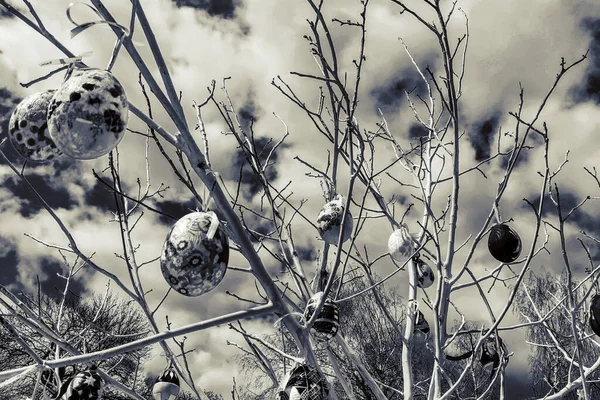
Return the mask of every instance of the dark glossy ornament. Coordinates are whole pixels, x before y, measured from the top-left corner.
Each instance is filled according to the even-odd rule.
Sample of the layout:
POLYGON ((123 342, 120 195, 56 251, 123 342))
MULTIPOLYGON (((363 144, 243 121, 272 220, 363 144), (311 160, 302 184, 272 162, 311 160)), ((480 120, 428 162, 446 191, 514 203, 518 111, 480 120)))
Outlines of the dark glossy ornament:
POLYGON ((488 240, 488 248, 492 256, 502 263, 510 263, 514 261, 519 257, 522 247, 521 239, 517 233, 506 224, 497 224, 491 228, 488 240))
POLYGON ((490 375, 490 379, 492 378, 500 364, 500 357, 501 353, 504 353, 505 358, 508 353, 508 350, 500 337, 497 338, 498 342, 497 344, 496 339, 496 335, 492 334, 483 342, 482 347, 480 362, 484 367, 492 363, 492 369, 490 375), (500 345, 500 349, 498 348, 498 344, 500 345))
POLYGON ((280 400, 326 400, 329 392, 327 383, 323 376, 315 369, 308 365, 299 365, 290 372, 289 377, 285 385, 285 390, 279 392, 278 396, 280 400))
POLYGON ((95 367, 93 367, 88 370, 81 372, 74 376, 68 385, 63 397, 59 397, 63 400, 101 400, 103 392, 104 382, 98 373, 95 367))
POLYGON ((596 335, 600 336, 600 294, 596 294, 591 300, 589 314, 590 312, 589 323, 591 328, 596 335))
POLYGON ((416 257, 412 260, 414 260, 416 266, 417 272, 417 285, 423 289, 428 288, 433 285, 435 278, 434 272, 431 267, 418 257, 416 257))
MULTIPOLYGON (((336 335, 339 329, 339 308, 337 304, 330 299, 326 299, 322 308, 315 322, 311 328, 311 332, 318 341, 329 341, 336 335)), ((318 304, 321 300, 323 296, 323 292, 318 292, 309 300, 304 313, 304 318, 307 322, 311 318, 318 304)))
POLYGON ((417 313, 414 330, 415 332, 418 331, 424 334, 426 334, 430 332, 430 327, 423 314, 421 311, 417 311, 417 313))
POLYGON ((153 387, 153 396, 155 400, 175 400, 180 392, 180 388, 179 379, 177 374, 173 367, 169 367, 158 377, 153 387))

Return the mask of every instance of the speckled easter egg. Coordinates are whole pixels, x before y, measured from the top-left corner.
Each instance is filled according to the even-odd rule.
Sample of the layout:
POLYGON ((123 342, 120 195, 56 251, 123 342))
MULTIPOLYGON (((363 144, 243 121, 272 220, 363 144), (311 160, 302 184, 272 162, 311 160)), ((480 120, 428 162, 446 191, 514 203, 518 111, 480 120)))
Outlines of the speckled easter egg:
POLYGON ((110 72, 103 70, 86 70, 80 72, 69 79, 57 90, 48 108, 48 125, 50 136, 60 150, 72 158, 83 160, 94 159, 102 156, 108 153, 117 146, 125 134, 128 118, 128 102, 122 86, 119 82, 110 72))
POLYGON ((224 277, 227 267, 229 256, 229 250, 228 239, 222 226, 218 224, 218 220, 213 212, 194 212, 183 217, 177 221, 169 233, 163 246, 160 262, 163 275, 171 287, 186 296, 198 296, 214 289, 224 277), (215 235, 211 237, 211 227, 215 235), (215 231, 215 225, 219 227, 215 231))
MULTIPOLYGON (((323 206, 317 218, 317 225, 321 238, 326 242, 333 245, 337 245, 339 237, 345 205, 344 198, 340 195, 336 195, 334 199, 323 206)), ((353 221, 351 213, 348 210, 342 238, 342 243, 348 240, 351 236, 353 229, 353 221)))
POLYGON ((417 270, 417 285, 423 289, 428 288, 433 285, 435 278, 434 272, 430 266, 420 259, 416 258, 415 262, 417 270))
POLYGON ((400 262, 403 262, 414 253, 415 249, 415 243, 413 238, 405 224, 403 224, 400 228, 395 230, 390 236, 388 240, 388 250, 393 259, 400 262))
POLYGON ((28 96, 17 105, 11 116, 9 123, 9 138, 13 146, 19 154, 28 160, 39 162, 50 161, 62 155, 62 153, 51 138, 48 132, 47 115, 48 107, 56 90, 48 90, 50 91, 39 92, 28 96))
POLYGON ((71 381, 66 392, 62 398, 66 400, 101 400, 102 398, 104 383, 98 372, 94 369, 90 369, 90 370, 78 373, 71 381))

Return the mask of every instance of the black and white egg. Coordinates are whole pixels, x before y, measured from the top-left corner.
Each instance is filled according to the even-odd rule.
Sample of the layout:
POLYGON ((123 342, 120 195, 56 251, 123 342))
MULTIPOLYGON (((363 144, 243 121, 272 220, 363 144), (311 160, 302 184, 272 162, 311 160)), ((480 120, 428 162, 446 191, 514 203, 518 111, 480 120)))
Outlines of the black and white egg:
POLYGON ((68 79, 56 92, 48 108, 48 127, 51 138, 62 152, 75 159, 86 160, 98 158, 108 153, 117 146, 125 134, 128 118, 128 104, 125 92, 121 84, 109 71, 92 69, 82 71, 68 79))
MULTIPOLYGON (((330 341, 337 333, 339 329, 339 307, 332 299, 327 298, 324 302, 319 314, 311 328, 311 333, 317 341, 326 342, 330 341)), ((307 304, 304 314, 305 321, 310 320, 313 315, 318 304, 321 300, 323 296, 324 292, 319 292, 313 295, 307 304)))
POLYGON ((388 240, 388 250, 392 258, 397 261, 402 262, 407 261, 405 260, 414 254, 415 250, 415 244, 414 239, 410 233, 407 226, 403 224, 391 234, 388 240))
POLYGON ((315 369, 310 366, 305 364, 306 365, 299 365, 290 371, 285 387, 286 388, 278 393, 279 399, 292 400, 324 400, 328 398, 329 390, 327 382, 321 374, 315 369))
POLYGON ((417 285, 424 289, 428 288, 433 285, 435 278, 434 272, 430 266, 419 258, 415 258, 415 262, 417 273, 417 285))
MULTIPOLYGON (((342 221, 344 213, 345 204, 343 196, 337 194, 333 200, 325 204, 318 214, 317 221, 317 225, 321 238, 326 242, 332 245, 337 245, 340 233, 342 221)), ((342 238, 342 243, 348 240, 351 236, 353 229, 353 220, 350 211, 347 211, 342 238)))
POLYGON ((216 215, 212 212, 194 212, 183 217, 176 222, 169 233, 163 246, 160 261, 162 273, 169 285, 180 293, 187 296, 198 296, 210 291, 218 285, 225 275, 229 259, 229 246, 227 236, 216 215))
POLYGON ((170 367, 165 370, 157 379, 153 387, 153 396, 155 400, 172 400, 176 399, 180 391, 180 387, 179 378, 174 368, 170 367))
POLYGON ((71 381, 62 399, 67 400, 101 400, 103 392, 104 384, 103 380, 95 369, 92 369, 78 373, 71 381))
POLYGON ((55 90, 47 90, 49 91, 39 92, 28 96, 17 105, 11 116, 9 123, 9 138, 16 151, 27 160, 39 162, 50 161, 62 155, 62 153, 51 138, 48 131, 47 116, 48 107, 54 95, 55 90))
POLYGON ((428 334, 430 331, 430 327, 424 316, 422 312, 418 310, 417 313, 415 321, 414 331, 416 332, 418 331, 424 334, 428 334))

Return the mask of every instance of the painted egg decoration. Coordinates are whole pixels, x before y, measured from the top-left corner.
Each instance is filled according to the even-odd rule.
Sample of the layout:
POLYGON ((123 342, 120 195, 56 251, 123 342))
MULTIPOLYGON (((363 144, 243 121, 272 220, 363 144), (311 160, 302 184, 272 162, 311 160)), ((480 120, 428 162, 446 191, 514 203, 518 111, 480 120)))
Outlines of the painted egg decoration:
POLYGON ((224 230, 214 212, 195 212, 186 215, 176 222, 167 236, 162 251, 160 261, 162 273, 169 285, 180 293, 187 296, 198 296, 213 290, 222 280, 226 272, 229 259, 229 248, 228 239, 224 230))
POLYGON ((428 288, 433 285, 435 278, 434 272, 431 267, 418 257, 415 257, 414 260, 416 266, 417 276, 417 285, 424 289, 428 288))
POLYGON ((48 125, 50 136, 62 152, 75 159, 86 160, 98 158, 108 153, 117 146, 125 134, 128 118, 128 103, 124 89, 117 79, 108 71, 92 69, 82 71, 68 79, 56 92, 49 105, 48 112, 48 125))
POLYGON ((317 370, 308 365, 299 365, 290 372, 284 391, 280 391, 279 395, 279 399, 292 400, 323 400, 327 399, 329 391, 326 381, 317 370))
POLYGON ((414 331, 418 331, 424 334, 426 334, 430 332, 430 327, 423 314, 421 311, 417 311, 417 315, 416 317, 414 331))
POLYGON ((94 367, 86 371, 80 372, 71 380, 67 389, 64 395, 61 399, 66 400, 101 400, 104 386, 104 382, 94 367))
POLYGON ((589 323, 591 328, 596 335, 600 336, 600 294, 596 294, 591 300, 589 313, 590 313, 589 319, 589 323))
POLYGON ((414 254, 416 248, 414 238, 410 233, 406 224, 402 224, 399 229, 396 229, 390 236, 388 240, 388 250, 392 258, 397 261, 402 262, 406 261, 406 259, 414 254))
POLYGON ((47 90, 49 91, 39 92, 28 96, 17 105, 10 118, 9 125, 9 138, 16 151, 22 156, 28 160, 38 162, 52 161, 63 154, 51 138, 48 129, 47 117, 48 107, 54 95, 55 90, 47 90))
POLYGON ((179 379, 177 374, 174 368, 170 367, 165 370, 157 379, 153 387, 153 396, 155 400, 175 400, 180 392, 180 388, 179 379))
POLYGON ((503 224, 498 224, 492 227, 489 234, 488 243, 488 248, 492 256, 499 261, 505 263, 510 263, 516 260, 520 254, 522 246, 521 239, 517 233, 507 225, 502 223, 503 224))
MULTIPOLYGON (((319 314, 311 328, 311 332, 318 341, 330 341, 337 333, 339 329, 339 308, 337 304, 330 299, 326 299, 319 314)), ((305 321, 308 321, 313 315, 318 304, 321 300, 323 296, 323 292, 319 292, 312 296, 307 305, 304 314, 305 321)))
MULTIPOLYGON (((337 245, 340 233, 341 226, 344 213, 345 203, 343 196, 337 194, 332 201, 326 203, 320 211, 317 218, 317 225, 321 238, 330 245, 337 245)), ((350 211, 347 211, 342 238, 342 243, 348 240, 351 236, 353 229, 353 220, 350 211)))

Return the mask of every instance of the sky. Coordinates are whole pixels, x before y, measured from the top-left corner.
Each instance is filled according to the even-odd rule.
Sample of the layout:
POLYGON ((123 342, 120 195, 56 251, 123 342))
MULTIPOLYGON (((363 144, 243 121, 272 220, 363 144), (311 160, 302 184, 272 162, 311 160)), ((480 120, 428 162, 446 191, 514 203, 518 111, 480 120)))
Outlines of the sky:
MULTIPOLYGON (((567 204, 574 205, 586 196, 599 196, 600 189, 583 169, 597 166, 600 119, 600 9, 593 0, 487 0, 459 0, 457 5, 467 14, 470 32, 461 109, 465 138, 461 145, 461 164, 468 167, 493 153, 499 132, 512 132, 516 122, 508 113, 518 108, 520 83, 524 90, 523 118, 531 119, 560 69, 561 57, 572 63, 589 49, 588 59, 565 75, 542 114, 551 138, 549 161, 553 169, 559 166, 569 149, 569 160, 556 180, 567 204)), ((143 3, 177 89, 182 91, 182 104, 190 128, 197 124, 192 101, 203 102, 212 79, 220 86, 226 76, 228 91, 245 127, 254 118, 254 130, 264 143, 282 138, 288 127, 290 136, 277 154, 277 162, 269 177, 278 188, 292 181, 290 201, 297 205, 305 198, 304 213, 315 218, 324 201, 319 181, 306 175, 309 170, 293 158, 297 156, 322 169, 326 167, 328 143, 303 114, 270 83, 281 75, 308 104, 317 105, 319 84, 291 75, 290 71, 319 73, 303 36, 310 33, 306 19, 313 19, 308 2, 287 0, 147 0, 143 3)), ((367 14, 366 60, 361 79, 360 103, 357 116, 363 129, 375 129, 381 109, 395 137, 406 146, 422 133, 407 102, 405 91, 423 92, 423 85, 399 38, 406 43, 417 65, 439 71, 442 67, 436 39, 407 14, 400 15, 398 7, 387 0, 371 0, 367 14)), ((127 276, 123 263, 114 256, 122 249, 117 225, 112 221, 113 199, 91 173, 105 171, 108 157, 87 161, 61 159, 49 164, 28 164, 26 175, 70 229, 81 249, 107 270, 123 278, 127 276)), ((19 290, 33 290, 38 275, 44 291, 50 293, 63 283, 57 274, 65 269, 57 253, 25 237, 24 233, 64 246, 66 240, 57 226, 3 161, 0 164, 0 283, 19 290)), ((39 63, 63 57, 61 53, 24 23, 0 14, 0 138, 5 137, 8 117, 19 100, 30 94, 59 86, 63 77, 57 75, 26 89, 18 85, 50 72, 39 63)), ((241 342, 242 338, 224 326, 188 336, 188 346, 197 349, 188 357, 199 388, 229 394, 233 376, 241 379, 233 358, 240 352, 225 341, 241 342)), ((252 278, 243 272, 229 271, 219 287, 197 299, 170 294, 157 320, 162 322, 167 314, 175 327, 249 307, 224 292, 257 299, 252 278)), ((532 240, 534 217, 522 198, 533 200, 538 196, 544 157, 538 142, 533 141, 514 173, 500 207, 504 218, 512 217, 527 250, 532 240)), ((72 39, 68 35, 73 26, 64 14, 70 0, 46 0, 32 2, 50 32, 76 54, 94 51, 83 60, 90 66, 106 68, 114 42, 111 30, 96 26, 72 39)), ((481 166, 488 179, 475 172, 461 181, 458 243, 477 232, 488 213, 503 170, 500 159, 481 166)), ((213 167, 225 179, 228 189, 234 192, 242 161, 233 138, 222 134, 225 127, 214 107, 203 110, 213 167)), ((163 182, 170 189, 152 203, 156 208, 178 218, 197 207, 153 145, 149 151, 151 185, 156 189, 163 182)), ((128 190, 135 190, 136 178, 146 180, 144 138, 129 132, 120 144, 121 178, 128 190)), ((139 255, 143 262, 158 256, 172 221, 148 212, 140 221, 133 239, 140 244, 139 255)), ((600 215, 592 199, 568 225, 568 246, 576 273, 581 273, 588 262, 575 240, 580 230, 599 235, 600 215)), ((357 29, 330 24, 341 67, 351 78, 360 40, 357 29)), ((316 256, 324 244, 311 226, 298 218, 293 235, 307 271, 314 271, 316 256)), ((123 85, 130 102, 145 110, 146 102, 139 87, 136 68, 124 51, 117 60, 113 72, 123 85)), ((383 254, 391 228, 373 219, 357 240, 373 254, 383 254)), ((360 10, 359 0, 325 0, 326 18, 356 19, 360 10)), ((155 305, 168 288, 156 262, 145 267, 143 281, 155 305)), ((508 371, 514 376, 527 369, 527 349, 518 333, 504 340, 515 353, 508 371)), ((107 279, 84 268, 73 287, 82 294, 103 291, 107 279)), ((531 267, 561 272, 558 242, 554 236, 548 244, 551 254, 536 258, 531 267)), ((387 178, 381 184, 387 200, 397 195, 396 214, 401 217, 411 193, 387 178)), ((457 293, 453 300, 468 317, 481 319, 481 309, 472 304, 473 290, 457 293)), ((256 184, 246 172, 242 178, 245 205, 257 208, 261 204, 256 184)), ((472 267, 478 275, 497 266, 483 248, 476 252, 472 267)), ((128 24, 130 10, 121 0, 104 1, 119 23, 128 24)), ((139 28, 133 38, 156 78, 158 72, 139 28)), ((384 165, 394 160, 390 145, 378 143, 376 165, 384 165)), ((456 12, 450 31, 454 42, 465 30, 463 15, 456 12)), ((81 23, 98 18, 83 6, 73 8, 73 18, 81 23)), ((501 309, 507 292, 500 287, 490 294, 495 311, 501 309)), ((257 319, 244 324, 249 331, 268 332, 273 326, 257 319)), ((155 120, 169 131, 176 130, 154 101, 155 120)), ((443 208, 450 185, 441 188, 433 206, 443 208)), ((143 366, 152 373, 164 367, 158 356, 143 366)), ((267 257, 263 258, 270 272, 277 275, 281 266, 267 257)), ((406 273, 394 276, 390 284, 406 287, 406 273)), ((22 163, 8 143, 2 148, 16 164, 22 163)), ((129 129, 146 129, 136 117, 130 114, 129 129)), ((393 270, 391 262, 376 265, 381 276, 393 270)), ((246 268, 245 259, 234 253, 230 264, 246 268)), ((399 179, 410 179, 401 166, 391 171, 399 179)), ((409 215, 414 230, 420 210, 409 215)), ((407 3, 423 10, 418 0, 407 3)), ((449 176, 447 168, 439 167, 443 176, 449 176)), ((507 324, 518 320, 510 314, 507 324)), ((17 0, 8 3, 23 8, 17 0)), ((201 145, 199 132, 193 134, 201 145)))

